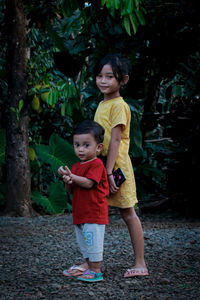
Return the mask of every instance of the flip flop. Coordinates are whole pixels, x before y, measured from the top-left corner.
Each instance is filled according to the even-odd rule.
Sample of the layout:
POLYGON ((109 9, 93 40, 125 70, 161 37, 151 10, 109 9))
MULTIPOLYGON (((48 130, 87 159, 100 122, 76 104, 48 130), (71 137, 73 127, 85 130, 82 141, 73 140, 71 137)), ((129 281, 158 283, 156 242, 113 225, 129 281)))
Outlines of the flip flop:
POLYGON ((84 273, 83 275, 77 277, 76 279, 81 281, 88 282, 95 282, 102 281, 103 279, 103 274, 101 273, 97 273, 93 271, 90 271, 88 268, 84 273))
POLYGON ((126 278, 140 276, 148 276, 149 274, 147 269, 145 268, 133 268, 129 269, 125 272, 124 277, 126 278))
POLYGON ((68 277, 72 277, 76 276, 83 275, 86 270, 86 269, 80 266, 77 266, 75 265, 71 267, 67 270, 65 270, 63 271, 63 275, 64 275, 68 277))

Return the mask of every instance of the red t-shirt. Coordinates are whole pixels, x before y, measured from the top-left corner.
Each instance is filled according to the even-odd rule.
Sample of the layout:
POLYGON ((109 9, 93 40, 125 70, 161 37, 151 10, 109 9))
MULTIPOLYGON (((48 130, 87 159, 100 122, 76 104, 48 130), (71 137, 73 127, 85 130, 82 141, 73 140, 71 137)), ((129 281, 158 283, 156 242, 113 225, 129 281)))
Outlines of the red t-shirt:
POLYGON ((93 223, 98 224, 108 224, 108 204, 107 197, 109 194, 109 187, 106 170, 101 160, 98 158, 89 162, 81 163, 79 162, 72 166, 71 172, 76 175, 80 176, 85 177, 94 181, 95 183, 91 189, 87 189, 76 185, 73 186, 73 197, 72 204, 73 220, 73 224, 93 223))

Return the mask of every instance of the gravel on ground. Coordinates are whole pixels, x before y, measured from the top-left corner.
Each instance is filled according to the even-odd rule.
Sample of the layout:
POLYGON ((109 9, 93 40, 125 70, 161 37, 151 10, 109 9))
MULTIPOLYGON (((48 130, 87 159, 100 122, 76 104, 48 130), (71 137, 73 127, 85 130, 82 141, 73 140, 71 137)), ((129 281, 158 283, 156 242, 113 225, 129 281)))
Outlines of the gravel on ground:
POLYGON ((103 267, 104 281, 95 283, 86 283, 63 276, 62 271, 74 264, 82 262, 75 238, 71 214, 59 216, 40 216, 33 218, 26 218, 0 217, 0 299, 6 300, 43 299, 69 299, 84 300, 88 298, 102 300, 109 299, 144 300, 148 299, 155 300, 176 299, 185 300, 200 299, 200 222, 196 220, 175 219, 170 217, 141 216, 144 230, 145 248, 145 256, 149 270, 150 276, 125 279, 123 275, 127 268, 131 267, 133 263, 133 254, 128 232, 126 227, 118 214, 110 215, 110 223, 106 229, 103 267))

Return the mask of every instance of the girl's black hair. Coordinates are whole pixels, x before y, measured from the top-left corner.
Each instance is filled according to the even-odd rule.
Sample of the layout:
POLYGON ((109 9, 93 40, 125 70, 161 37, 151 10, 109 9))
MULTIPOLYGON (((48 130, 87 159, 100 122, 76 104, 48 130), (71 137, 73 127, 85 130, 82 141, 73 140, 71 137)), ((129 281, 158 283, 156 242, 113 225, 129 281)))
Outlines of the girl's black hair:
POLYGON ((98 123, 92 120, 85 120, 79 124, 78 125, 75 130, 74 132, 74 136, 76 134, 91 134, 93 135, 95 140, 98 143, 96 144, 102 143, 104 139, 104 135, 105 131, 103 127, 98 123))
POLYGON ((113 73, 118 82, 121 83, 123 80, 125 75, 128 75, 130 72, 130 63, 128 59, 120 54, 108 54, 108 55, 101 59, 97 64, 94 70, 95 76, 97 76, 101 71, 104 66, 104 65, 108 64, 112 67, 113 73))

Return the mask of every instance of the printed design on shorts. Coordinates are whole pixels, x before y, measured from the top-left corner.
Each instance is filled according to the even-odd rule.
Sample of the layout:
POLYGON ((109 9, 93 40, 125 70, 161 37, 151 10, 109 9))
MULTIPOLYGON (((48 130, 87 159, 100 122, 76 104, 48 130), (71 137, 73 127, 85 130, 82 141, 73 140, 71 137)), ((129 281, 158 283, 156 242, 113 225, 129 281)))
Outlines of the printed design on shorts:
POLYGON ((93 244, 93 232, 83 232, 84 236, 84 239, 86 243, 88 246, 92 246, 93 244))

